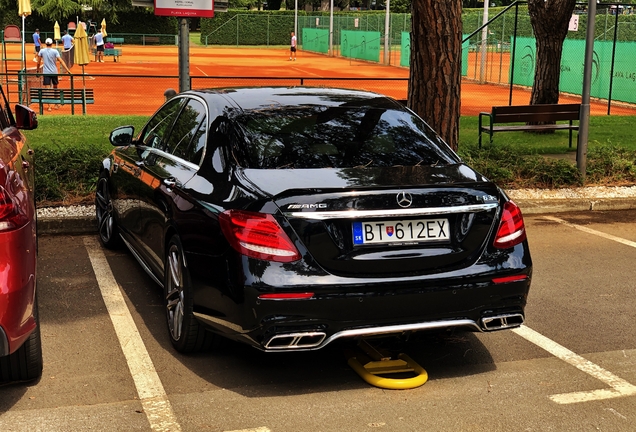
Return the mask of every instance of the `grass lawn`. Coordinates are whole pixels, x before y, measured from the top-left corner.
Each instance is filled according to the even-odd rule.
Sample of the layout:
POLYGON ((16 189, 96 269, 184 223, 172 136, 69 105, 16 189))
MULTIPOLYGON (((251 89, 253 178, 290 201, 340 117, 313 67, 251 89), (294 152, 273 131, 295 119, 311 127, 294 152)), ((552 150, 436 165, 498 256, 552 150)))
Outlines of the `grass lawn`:
MULTIPOLYGON (((576 152, 576 132, 573 132, 573 144, 571 150, 568 146, 568 131, 558 131, 552 134, 540 134, 521 132, 500 132, 493 135, 493 146, 502 145, 510 145, 523 154, 554 154, 565 153, 569 151, 576 152)), ((601 144, 611 144, 620 146, 628 150, 636 151, 636 136, 633 131, 636 123, 636 116, 594 116, 590 118, 588 148, 601 144)), ((478 117, 461 117, 460 126, 459 148, 478 148, 478 117)), ((489 138, 487 134, 482 134, 482 147, 489 147, 489 138)))

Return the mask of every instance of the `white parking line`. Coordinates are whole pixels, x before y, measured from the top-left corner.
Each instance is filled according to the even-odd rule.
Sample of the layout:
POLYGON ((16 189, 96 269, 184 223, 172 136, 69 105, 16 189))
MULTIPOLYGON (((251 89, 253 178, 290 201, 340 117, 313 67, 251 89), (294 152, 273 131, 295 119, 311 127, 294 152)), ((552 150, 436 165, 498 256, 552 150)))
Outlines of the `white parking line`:
POLYGON ((239 430, 231 431, 224 431, 227 432, 271 432, 271 430, 269 428, 265 427, 256 427, 258 428, 248 429, 239 430))
POLYGON ((91 237, 84 237, 84 242, 101 292, 137 390, 139 397, 152 430, 161 432, 165 431, 169 432, 182 430, 174 414, 169 400, 120 290, 98 241, 91 237))
POLYGON ((636 395, 636 387, 628 382, 618 377, 610 372, 591 362, 526 326, 522 325, 521 327, 512 330, 512 331, 562 360, 608 385, 612 389, 601 389, 597 390, 553 395, 549 397, 554 401, 561 404, 567 404, 636 395))
POLYGON ((571 223, 559 218, 551 216, 544 216, 544 220, 545 219, 565 225, 579 230, 588 233, 623 244, 632 247, 636 247, 636 242, 631 241, 623 238, 608 234, 588 228, 587 227, 571 223))
MULTIPOLYGON (((610 389, 602 389, 587 391, 553 395, 549 397, 557 403, 564 404, 583 402, 636 395, 636 386, 635 386, 551 340, 526 326, 522 326, 512 331, 564 361, 610 386, 610 389)), ((632 247, 636 247, 636 242, 588 228, 580 225, 574 224, 553 216, 544 216, 545 219, 571 227, 575 229, 632 247)))

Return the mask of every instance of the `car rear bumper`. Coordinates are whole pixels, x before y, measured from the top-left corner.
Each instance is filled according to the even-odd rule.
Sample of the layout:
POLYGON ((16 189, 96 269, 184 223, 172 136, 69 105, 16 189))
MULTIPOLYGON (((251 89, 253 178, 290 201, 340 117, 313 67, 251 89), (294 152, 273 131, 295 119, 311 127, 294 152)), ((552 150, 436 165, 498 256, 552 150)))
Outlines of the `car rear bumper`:
POLYGON ((213 327, 225 326, 224 333, 235 339, 244 341, 264 351, 298 351, 319 349, 338 339, 397 334, 447 328, 463 328, 473 331, 491 331, 517 327, 524 322, 524 309, 530 284, 529 273, 527 279, 501 284, 483 281, 467 282, 460 285, 426 285, 406 284, 381 290, 358 289, 339 287, 322 288, 309 299, 297 300, 268 300, 258 297, 262 293, 252 288, 245 287, 245 314, 253 316, 248 329, 244 326, 230 325, 217 318, 201 313, 195 314, 200 321, 213 327))

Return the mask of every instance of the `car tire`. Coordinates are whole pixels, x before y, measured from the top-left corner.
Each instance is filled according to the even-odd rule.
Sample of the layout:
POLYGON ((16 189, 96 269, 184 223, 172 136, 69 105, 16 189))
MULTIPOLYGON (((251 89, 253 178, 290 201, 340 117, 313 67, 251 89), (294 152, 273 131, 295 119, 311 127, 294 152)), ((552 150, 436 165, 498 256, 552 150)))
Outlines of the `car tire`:
POLYGON ((30 381, 39 380, 42 374, 43 362, 41 340, 39 320, 36 301, 34 305, 34 314, 36 321, 36 328, 27 339, 20 348, 10 355, 6 356, 0 357, 0 383, 25 382, 30 381))
POLYGON ((176 350, 182 353, 191 353, 209 349, 215 339, 215 335, 207 331, 196 319, 193 312, 193 295, 190 276, 185 259, 182 245, 178 236, 174 236, 169 240, 164 266, 164 294, 166 309, 166 316, 169 334, 172 344, 176 350))
POLYGON ((96 214, 98 226, 99 239, 103 246, 110 249, 117 249, 121 244, 121 240, 114 216, 114 212, 112 200, 110 196, 108 176, 101 175, 97 184, 95 199, 96 214))

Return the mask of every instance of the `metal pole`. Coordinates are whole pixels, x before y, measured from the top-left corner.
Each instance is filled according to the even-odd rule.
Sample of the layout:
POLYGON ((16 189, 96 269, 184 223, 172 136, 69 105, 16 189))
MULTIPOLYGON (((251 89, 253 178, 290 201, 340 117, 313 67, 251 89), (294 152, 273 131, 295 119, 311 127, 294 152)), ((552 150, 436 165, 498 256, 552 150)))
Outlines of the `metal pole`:
POLYGON ((295 0, 295 6, 294 25, 294 33, 298 39, 299 36, 298 35, 298 0, 295 0))
POLYGON ((329 34, 329 54, 330 56, 334 56, 333 43, 333 20, 334 4, 334 0, 330 0, 330 13, 329 34))
POLYGON ((390 0, 386 0, 386 5, 385 26, 385 30, 384 53, 384 64, 389 66, 389 53, 390 23, 390 0))
POLYGON ((187 18, 181 18, 179 30, 179 45, 178 49, 179 69, 179 92, 190 90, 189 56, 189 23, 187 18))
POLYGON ((589 131, 590 107, 590 95, 591 79, 594 44, 595 21, 596 9, 596 0, 588 0, 588 14, 585 55, 581 111, 580 121, 579 140, 577 147, 577 166, 581 175, 582 181, 585 182, 586 172, 586 164, 587 150, 589 131))
POLYGON ((510 84, 509 103, 510 107, 512 104, 513 91, 514 79, 514 68, 515 64, 516 44, 517 33, 518 15, 518 3, 515 6, 515 18, 513 34, 512 50, 511 54, 510 65, 510 84))
POLYGON ((484 0, 484 9, 483 24, 484 26, 482 30, 481 55, 480 66, 480 82, 484 83, 486 79, 485 75, 486 73, 486 59, 487 49, 488 29, 487 25, 488 21, 488 14, 489 0, 484 0))
POLYGON ((613 80, 615 61, 615 57, 617 40, 618 24, 619 26, 618 19, 618 6, 615 21, 614 32, 612 52, 612 56, 610 74, 610 80, 609 85, 607 115, 610 115, 611 107, 612 96, 613 84, 613 80))

